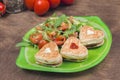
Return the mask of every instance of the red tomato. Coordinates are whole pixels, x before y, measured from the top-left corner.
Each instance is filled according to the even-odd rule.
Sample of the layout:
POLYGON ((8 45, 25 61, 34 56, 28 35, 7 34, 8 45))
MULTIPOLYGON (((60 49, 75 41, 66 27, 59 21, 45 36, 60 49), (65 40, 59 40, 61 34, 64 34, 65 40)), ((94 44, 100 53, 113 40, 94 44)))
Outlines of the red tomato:
POLYGON ((60 0, 48 0, 50 4, 51 9, 52 8, 55 8, 59 6, 60 2, 60 0))
POLYGON ((30 41, 35 44, 38 44, 41 39, 42 41, 42 37, 43 38, 41 33, 37 33, 30 35, 30 41))
POLYGON ((74 0, 61 0, 62 3, 66 5, 70 5, 73 4, 74 0))
POLYGON ((38 44, 39 49, 43 47, 44 45, 48 43, 49 42, 45 40, 41 40, 38 44))
POLYGON ((42 15, 46 13, 49 9, 50 6, 48 0, 36 0, 34 6, 34 12, 38 15, 42 15))
POLYGON ((71 43, 70 48, 73 49, 78 49, 79 48, 77 44, 73 43, 71 43))
POLYGON ((0 16, 4 15, 6 10, 6 6, 2 3, 0 1, 0 16))
POLYGON ((57 45, 61 45, 64 44, 64 43, 66 40, 65 36, 60 35, 57 37, 56 38, 54 41, 57 45))
POLYGON ((35 0, 25 0, 25 4, 26 6, 29 10, 33 10, 34 8, 34 4, 35 0))

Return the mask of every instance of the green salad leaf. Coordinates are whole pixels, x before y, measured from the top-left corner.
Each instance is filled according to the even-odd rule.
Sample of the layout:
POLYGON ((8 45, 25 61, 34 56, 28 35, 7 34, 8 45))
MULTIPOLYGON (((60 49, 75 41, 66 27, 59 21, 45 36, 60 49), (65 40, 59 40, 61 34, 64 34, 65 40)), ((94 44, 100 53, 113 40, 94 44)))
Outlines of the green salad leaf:
POLYGON ((43 38, 45 40, 50 41, 50 40, 46 32, 42 32, 43 38))
POLYGON ((65 37, 69 37, 69 35, 74 34, 75 31, 76 33, 76 26, 74 25, 72 25, 70 29, 66 30, 63 34, 65 37))
POLYGON ((60 26, 62 22, 64 22, 67 18, 67 16, 66 15, 62 15, 57 19, 55 20, 54 27, 56 28, 60 26))
MULTIPOLYGON (((85 25, 89 22, 85 19, 83 18, 73 18, 75 17, 71 18, 65 15, 58 16, 55 14, 53 14, 53 15, 46 20, 46 21, 41 24, 39 24, 39 26, 41 29, 40 30, 34 29, 36 30, 32 33, 42 33, 43 39, 48 41, 52 41, 51 40, 48 34, 52 32, 55 32, 56 33, 55 37, 61 35, 65 36, 67 39, 71 34, 72 36, 75 32, 79 32, 81 27, 84 25, 85 25), (59 27, 61 28, 61 27, 65 28, 63 27, 68 27, 66 29, 62 30, 60 30, 59 27), (67 23, 67 26, 65 25, 66 26, 62 25, 64 26, 60 25, 64 22, 66 25, 67 23)), ((26 46, 30 46, 30 45, 34 47, 34 48, 38 48, 38 45, 33 43, 28 39, 29 40, 23 39, 24 40, 16 45, 18 47, 26 46)))
POLYGON ((20 42, 16 44, 16 47, 24 47, 32 45, 28 42, 20 42))

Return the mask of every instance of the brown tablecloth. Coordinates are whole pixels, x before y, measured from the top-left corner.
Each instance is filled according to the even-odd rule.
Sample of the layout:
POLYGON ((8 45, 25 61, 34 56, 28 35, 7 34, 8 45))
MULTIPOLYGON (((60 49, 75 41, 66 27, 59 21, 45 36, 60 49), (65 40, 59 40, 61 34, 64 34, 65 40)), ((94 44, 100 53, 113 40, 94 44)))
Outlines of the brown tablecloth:
POLYGON ((26 11, 16 14, 9 14, 2 18, 0 18, 0 80, 120 80, 120 0, 75 0, 75 2, 73 5, 64 7, 60 7, 55 10, 50 10, 45 16, 39 17, 32 12, 30 11, 26 11), (52 14, 54 13, 55 12, 58 14, 63 14, 77 16, 93 16, 95 15, 101 17, 101 18, 109 27, 112 33, 113 37, 113 41, 111 49, 104 61, 95 67, 85 71, 76 73, 68 74, 52 73, 44 72, 30 71, 21 69, 17 67, 15 63, 16 59, 19 54, 19 48, 16 48, 15 45, 22 40, 23 35, 30 29, 37 24, 44 21, 44 20, 52 14))

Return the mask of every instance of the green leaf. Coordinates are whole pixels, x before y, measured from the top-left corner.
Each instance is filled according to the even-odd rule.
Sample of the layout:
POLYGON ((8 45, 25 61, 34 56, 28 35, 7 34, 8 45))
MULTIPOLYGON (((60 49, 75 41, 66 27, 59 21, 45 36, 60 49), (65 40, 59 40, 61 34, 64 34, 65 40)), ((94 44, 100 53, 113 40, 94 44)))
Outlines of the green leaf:
POLYGON ((33 43, 33 48, 38 49, 39 49, 38 45, 34 44, 33 43))
POLYGON ((67 18, 67 16, 66 15, 62 15, 57 19, 55 20, 54 27, 56 28, 60 26, 62 22, 64 22, 67 18))
POLYGON ((43 38, 45 40, 50 41, 50 40, 46 32, 42 32, 43 38))
POLYGON ((59 19, 55 21, 54 26, 56 28, 61 25, 62 21, 59 19))
POLYGON ((21 42, 25 42, 30 43, 31 41, 30 40, 25 38, 26 37, 23 37, 23 41, 21 42))
POLYGON ((76 33, 76 26, 72 25, 71 28, 71 29, 66 30, 63 35, 67 37, 69 37, 69 35, 74 33, 75 31, 76 33))
POLYGON ((16 46, 17 47, 24 47, 32 45, 31 44, 27 42, 19 42, 21 43, 17 43, 16 46))

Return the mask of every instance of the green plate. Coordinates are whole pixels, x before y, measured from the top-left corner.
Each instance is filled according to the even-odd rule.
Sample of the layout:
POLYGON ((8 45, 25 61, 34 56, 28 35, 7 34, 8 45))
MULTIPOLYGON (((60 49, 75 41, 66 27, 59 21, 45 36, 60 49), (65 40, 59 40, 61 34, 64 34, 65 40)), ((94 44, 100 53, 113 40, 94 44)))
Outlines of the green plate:
MULTIPOLYGON (((89 49, 89 53, 88 58, 84 61, 79 63, 73 62, 64 61, 62 65, 61 66, 56 68, 52 67, 48 67, 39 65, 35 63, 35 59, 34 57, 35 53, 39 50, 32 48, 34 47, 29 46, 31 47, 21 47, 19 56, 18 57, 16 61, 16 65, 21 68, 24 69, 32 70, 41 71, 53 72, 66 73, 70 73, 83 71, 93 67, 98 64, 105 58, 109 51, 111 46, 112 41, 112 37, 111 33, 109 29, 103 22, 99 17, 95 16, 89 16, 85 17, 75 17, 81 21, 85 22, 94 27, 104 31, 105 35, 105 41, 104 45, 103 45, 100 47, 92 49, 89 49)), ((29 35, 34 31, 35 31, 35 28, 32 29, 26 33, 24 37, 23 36, 23 40, 28 40, 29 35)))

